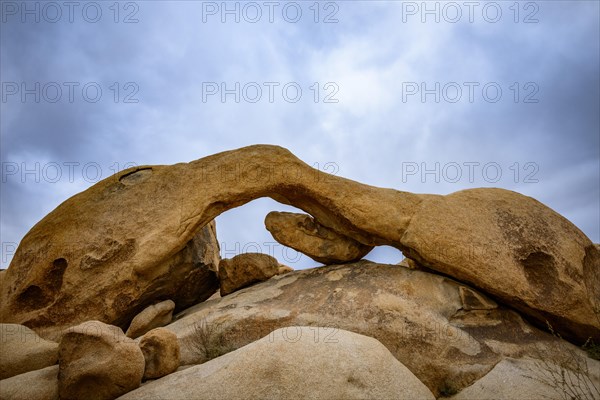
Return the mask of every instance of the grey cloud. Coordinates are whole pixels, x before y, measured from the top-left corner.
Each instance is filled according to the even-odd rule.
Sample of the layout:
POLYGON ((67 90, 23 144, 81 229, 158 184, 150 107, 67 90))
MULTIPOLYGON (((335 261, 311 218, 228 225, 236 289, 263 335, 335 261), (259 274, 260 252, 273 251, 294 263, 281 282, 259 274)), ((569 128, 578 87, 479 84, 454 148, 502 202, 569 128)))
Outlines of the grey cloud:
MULTIPOLYGON (((474 186, 500 186, 534 196, 574 221, 593 241, 600 242, 600 161, 598 3, 589 2, 540 2, 539 24, 514 24, 509 13, 500 23, 421 24, 418 19, 402 24, 401 4, 394 2, 339 2, 338 24, 315 24, 308 8, 301 23, 220 23, 218 18, 202 23, 202 2, 155 2, 139 2, 138 24, 114 23, 109 10, 101 23, 21 23, 13 21, 2 25, 0 71, 2 81, 95 81, 103 86, 105 97, 97 103, 81 101, 51 104, 13 101, 1 105, 1 162, 100 162, 106 175, 111 163, 175 163, 254 143, 270 143, 285 146, 310 164, 336 163, 336 174, 372 184, 419 192, 446 193, 474 186), (473 103, 403 102, 399 90, 402 81, 469 81, 498 81, 506 91, 502 102, 491 104, 479 99, 473 103), (298 81, 304 87, 304 97, 297 104, 284 101, 250 103, 202 99, 202 82, 272 82, 298 81), (402 162, 449 163, 471 161, 500 163, 505 174, 500 182, 452 182, 412 179, 402 181, 402 162), (540 87, 538 104, 513 103, 509 86, 514 82, 535 81, 540 87), (313 102, 309 86, 316 82, 340 82, 339 103, 313 102), (512 181, 508 168, 515 163, 535 162, 539 167, 539 184, 512 181), (119 81, 121 101, 126 81, 139 85, 138 104, 115 103, 108 85, 119 81), (354 98, 343 97, 353 89, 354 98)), ((76 181, 53 184, 22 183, 11 176, 1 187, 2 241, 17 242, 33 223, 71 194, 92 184, 79 177, 76 181)), ((266 242, 273 240, 261 225, 265 214, 280 205, 261 200, 219 217, 219 239, 224 242, 266 242)), ((381 248, 381 258, 397 263, 397 253, 381 248)))

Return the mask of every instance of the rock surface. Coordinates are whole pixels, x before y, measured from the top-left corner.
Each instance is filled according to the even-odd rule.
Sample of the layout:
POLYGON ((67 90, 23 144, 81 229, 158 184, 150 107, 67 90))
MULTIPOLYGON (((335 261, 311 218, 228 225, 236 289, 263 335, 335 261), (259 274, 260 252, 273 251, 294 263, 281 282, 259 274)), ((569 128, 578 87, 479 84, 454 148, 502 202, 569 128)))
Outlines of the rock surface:
POLYGON ((145 363, 143 354, 135 341, 127 337, 120 328, 105 324, 99 321, 90 321, 71 328, 63 336, 59 346, 59 395, 61 400, 78 399, 101 400, 109 400, 126 393, 140 386, 144 371, 145 363))
POLYGON ((135 263, 130 260, 138 252, 139 241, 147 235, 143 230, 158 228, 153 220, 143 220, 143 205, 132 209, 115 205, 110 210, 103 207, 106 196, 116 199, 140 189, 113 178, 109 189, 98 197, 79 194, 67 201, 72 207, 58 207, 28 233, 21 243, 35 243, 34 247, 16 254, 7 272, 1 291, 0 320, 21 323, 34 329, 44 336, 59 340, 60 331, 88 320, 100 320, 125 329, 135 315, 157 300, 173 299, 179 310, 207 299, 219 288, 216 273, 219 260, 219 250, 214 223, 209 224, 200 230, 179 249, 166 255, 155 258, 151 273, 139 274, 135 272, 135 263), (115 228, 113 223, 127 216, 127 221, 121 221, 121 227, 115 228), (76 230, 65 229, 64 224, 77 226, 76 230), (89 221, 86 213, 94 215, 94 222, 89 221), (84 205, 88 210, 74 211, 84 205))
POLYGON ((384 265, 363 261, 356 263, 290 272, 222 298, 202 303, 176 315, 174 322, 164 328, 176 332, 181 344, 181 365, 203 362, 205 358, 197 351, 198 327, 214 327, 212 336, 222 336, 224 343, 236 349, 258 339, 278 328, 294 325, 326 326, 355 332, 378 339, 435 394, 439 395, 447 385, 454 385, 459 389, 467 386, 486 374, 498 362, 505 357, 521 357, 530 351, 533 343, 555 343, 557 339, 529 325, 515 312, 494 302, 478 291, 448 278, 418 270, 413 270, 395 265, 384 265))
POLYGON ((58 343, 45 340, 40 337, 33 331, 25 326, 14 324, 0 324, 0 379, 5 379, 17 375, 54 365, 58 359, 58 343))
POLYGON ((226 355, 200 365, 189 368, 148 384, 122 397, 122 400, 165 398, 191 399, 199 398, 231 400, 240 399, 367 399, 435 399, 431 392, 377 340, 355 333, 339 330, 326 336, 327 329, 312 327, 289 327, 277 331, 255 342, 226 355))
POLYGON ((220 284, 220 295, 224 296, 250 285, 267 280, 274 276, 279 274, 280 265, 275 258, 266 254, 256 253, 244 253, 236 256, 230 259, 222 259, 219 265, 219 269, 218 273, 220 284))
POLYGON ((0 399, 5 400, 58 400, 58 364, 52 366, 14 376, 0 381, 0 399))
POLYGON ((397 264, 398 265, 406 268, 413 269, 423 269, 423 267, 419 265, 416 261, 413 260, 408 258, 404 258, 402 261, 397 264))
POLYGON ((544 327, 547 321, 564 337, 585 341, 590 337, 600 337, 600 252, 581 231, 563 217, 534 199, 510 191, 489 188, 460 191, 443 197, 426 199, 415 214, 402 238, 405 255, 426 267, 472 285, 524 313, 544 327))
POLYGON ((265 219, 265 226, 275 240, 281 244, 292 248, 310 257, 314 260, 327 265, 350 262, 359 260, 372 250, 373 246, 368 246, 323 226, 317 222, 310 215, 285 212, 270 212, 265 219))
POLYGON ((164 326, 171 322, 173 311, 175 308, 175 303, 171 300, 167 300, 150 306, 134 317, 125 335, 132 338, 136 338, 155 328, 164 326))
MULTIPOLYGON (((473 285, 497 299, 518 309, 543 326, 548 320, 558 333, 581 341, 600 335, 600 251, 582 232, 566 219, 536 200, 511 191, 490 188, 465 190, 445 196, 415 194, 365 185, 313 169, 285 149, 274 146, 258 145, 213 155, 193 162, 164 166, 146 166, 129 169, 101 181, 64 202, 32 228, 22 240, 2 281, 0 321, 21 323, 37 328, 67 325, 93 316, 122 326, 157 297, 174 298, 193 266, 191 262, 180 269, 182 253, 192 238, 220 213, 261 197, 270 197, 285 204, 293 205, 312 215, 321 225, 368 246, 391 245, 425 267, 473 285)), ((204 289, 197 300, 210 297, 210 268, 194 280, 204 289)))
POLYGON ((292 267, 280 264, 280 265, 278 269, 278 275, 287 274, 285 273, 293 272, 294 270, 292 267))
POLYGON ((574 373, 550 362, 532 359, 514 359, 508 358, 498 363, 487 375, 451 398, 455 400, 485 400, 508 399, 536 399, 563 400, 567 398, 592 399, 600 397, 600 362, 593 360, 587 360, 592 364, 586 377, 574 373), (564 372, 566 378, 566 382, 574 382, 566 387, 562 386, 560 378, 564 372), (557 380, 551 378, 550 371, 556 373, 557 380), (592 380, 588 382, 583 382, 588 376, 592 380))
POLYGON ((179 367, 180 355, 180 349, 177 337, 172 331, 162 328, 157 328, 150 331, 143 336, 139 344, 145 359, 145 366, 144 379, 154 379, 162 377, 175 371, 179 367))

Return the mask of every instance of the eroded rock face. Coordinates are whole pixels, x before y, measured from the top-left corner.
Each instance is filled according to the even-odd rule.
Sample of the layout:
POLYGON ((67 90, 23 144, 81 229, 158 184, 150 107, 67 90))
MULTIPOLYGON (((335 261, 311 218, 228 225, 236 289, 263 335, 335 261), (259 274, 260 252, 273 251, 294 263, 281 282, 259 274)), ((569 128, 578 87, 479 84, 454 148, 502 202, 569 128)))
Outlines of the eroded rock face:
POLYGON ((220 295, 224 296, 255 283, 261 282, 279 274, 280 265, 275 258, 266 254, 256 253, 244 253, 236 256, 230 259, 222 259, 219 265, 220 295))
POLYGON ((440 198, 427 199, 415 214, 402 239, 405 255, 432 269, 473 285, 527 315, 542 326, 548 321, 556 331, 569 338, 578 338, 583 341, 590 337, 600 337, 600 252, 581 231, 563 217, 534 199, 514 192, 498 189, 474 189, 457 192, 440 198))
POLYGON ((413 399, 434 400, 432 393, 376 339, 338 329, 331 337, 319 336, 319 327, 293 327, 277 330, 266 337, 226 355, 170 375, 162 379, 150 383, 122 397, 122 400, 166 398, 188 399, 199 398, 231 400, 242 399, 351 399, 413 399))
POLYGON ((0 324, 0 379, 4 379, 31 371, 47 367, 56 364, 58 357, 58 343, 45 340, 40 337, 32 330, 24 326, 16 324, 0 324))
POLYGON ((59 395, 62 400, 71 400, 86 399, 95 400, 106 400, 113 399, 140 386, 144 372, 145 363, 143 354, 135 341, 125 336, 120 328, 105 324, 99 321, 89 321, 72 328, 63 336, 59 346, 59 373, 58 378, 59 395))
MULTIPOLYGON (((0 314, 3 321, 18 321, 34 329, 43 335, 59 340, 59 331, 87 320, 98 320, 126 328, 134 316, 158 299, 172 298, 180 310, 210 297, 219 287, 216 272, 219 260, 219 251, 214 222, 207 225, 188 241, 183 248, 157 263, 152 273, 141 277, 135 273, 133 264, 127 262, 136 252, 138 240, 142 240, 144 234, 139 231, 140 225, 149 226, 154 222, 133 219, 129 224, 129 239, 92 240, 98 233, 74 221, 81 233, 81 237, 61 241, 62 236, 60 224, 43 224, 39 229, 33 228, 33 238, 25 237, 24 241, 37 241, 35 248, 22 253, 7 271, 1 294, 0 314), (26 271, 19 269, 20 263, 30 264, 34 267, 26 271)), ((101 230, 108 236, 114 235, 110 213, 106 212, 96 216, 97 222, 87 221, 90 226, 107 228, 101 230)), ((114 214, 130 214, 125 210, 115 207, 114 214)), ((89 200, 94 204, 102 198, 89 200)))
POLYGON ((458 389, 467 386, 487 373, 498 362, 505 357, 522 357, 538 343, 553 343, 557 341, 552 335, 540 331, 527 323, 515 312, 496 303, 477 290, 448 278, 423 271, 410 269, 396 265, 384 265, 363 261, 357 263, 290 272, 222 298, 201 303, 175 316, 175 321, 164 328, 177 333, 181 348, 181 366, 205 361, 203 355, 197 352, 198 340, 208 341, 198 335, 198 327, 214 327, 201 330, 220 340, 213 341, 237 348, 259 339, 275 329, 296 325, 309 325, 332 328, 321 332, 325 337, 336 329, 342 329, 373 337, 385 345, 400 362, 408 367, 434 394, 440 395, 449 384, 458 389))
POLYGON ((136 338, 155 328, 161 327, 171 322, 173 310, 175 309, 175 303, 171 300, 165 300, 165 301, 152 305, 143 310, 140 314, 136 315, 132 321, 125 335, 132 338, 136 338))
POLYGON ((276 241, 284 245, 292 248, 310 257, 314 260, 327 265, 357 261, 371 251, 373 247, 365 245, 325 227, 318 223, 310 215, 285 212, 270 212, 265 219, 265 225, 276 241))
POLYGON ((152 300, 178 292, 183 282, 195 281, 199 286, 208 285, 210 272, 189 280, 190 268, 177 268, 187 245, 197 233, 220 213, 261 197, 270 197, 285 204, 293 205, 312 215, 319 224, 368 246, 389 245, 398 248, 425 267, 473 285, 518 309, 543 326, 547 319, 562 336, 582 340, 600 335, 600 251, 582 232, 566 219, 534 199, 503 189, 471 189, 448 195, 418 195, 391 189, 376 188, 315 170, 281 147, 259 145, 217 154, 193 162, 164 166, 137 167, 119 173, 98 183, 64 202, 37 224, 23 239, 2 281, 0 320, 40 328, 66 325, 92 317, 123 325, 152 300))

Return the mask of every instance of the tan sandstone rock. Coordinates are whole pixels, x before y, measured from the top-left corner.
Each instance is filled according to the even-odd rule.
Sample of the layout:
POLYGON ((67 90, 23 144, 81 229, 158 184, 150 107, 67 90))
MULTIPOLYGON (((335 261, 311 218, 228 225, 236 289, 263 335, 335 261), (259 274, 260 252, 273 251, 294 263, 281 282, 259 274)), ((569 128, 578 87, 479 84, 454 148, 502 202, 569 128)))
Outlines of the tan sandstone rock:
POLYGON ((171 300, 165 300, 165 301, 152 305, 143 310, 140 314, 136 315, 132 321, 125 335, 132 338, 136 338, 155 328, 164 326, 171 322, 173 310, 175 309, 175 303, 171 300))
MULTIPOLYGON (((68 325, 92 315, 122 326, 157 297, 177 299, 171 296, 184 283, 193 263, 182 270, 173 267, 180 264, 181 253, 200 230, 222 212, 261 197, 270 197, 282 203, 295 206, 312 215, 319 224, 368 246, 385 245, 396 247, 423 266, 471 284, 518 309, 544 327, 548 320, 557 332, 580 341, 600 335, 600 251, 579 229, 566 219, 538 201, 508 190, 490 188, 465 190, 445 196, 416 194, 362 184, 313 169, 285 149, 274 146, 258 145, 212 155, 193 162, 164 166, 147 166, 128 169, 106 179, 65 201, 32 228, 21 242, 3 279, 0 302, 0 321, 25 324, 30 327, 45 328, 68 325)), ((207 272, 196 280, 211 287, 207 272)), ((202 292, 197 300, 209 297, 211 293, 202 292)))
POLYGON ((194 366, 152 382, 122 397, 122 400, 157 398, 169 398, 188 399, 199 398, 231 400, 242 399, 390 399, 435 399, 431 392, 377 340, 351 332, 340 330, 333 331, 317 327, 292 327, 278 330, 251 344, 201 365, 194 366))
POLYGON ((417 262, 413 260, 408 258, 404 258, 402 261, 397 264, 403 267, 411 269, 423 269, 417 262))
POLYGON ((323 226, 317 222, 310 215, 285 212, 270 212, 265 219, 265 225, 276 241, 284 245, 292 248, 310 257, 316 261, 325 264, 333 264, 351 262, 359 260, 372 250, 373 246, 368 246, 323 226))
POLYGON ((20 374, 0 381, 0 399, 5 400, 59 400, 58 389, 58 375, 59 365, 54 365, 45 368, 20 374))
POLYGON ((40 337, 33 331, 25 326, 14 324, 0 324, 0 379, 4 379, 31 371, 47 367, 56 364, 58 357, 58 343, 45 340, 40 337))
POLYGON ((278 270, 278 275, 285 274, 291 272, 295 271, 294 270, 292 267, 285 265, 280 264, 278 270))
MULTIPOLYGON (((127 262, 137 251, 138 243, 144 235, 138 230, 154 225, 152 220, 142 221, 134 219, 143 215, 141 208, 134 212, 118 206, 97 215, 95 222, 81 223, 75 222, 79 214, 68 215, 69 211, 60 207, 47 216, 48 222, 39 224, 23 239, 22 243, 35 242, 37 248, 15 256, 6 274, 1 291, 0 320, 24 324, 36 330, 45 337, 60 340, 60 330, 88 320, 100 320, 126 329, 133 317, 158 299, 172 298, 180 310, 210 297, 218 288, 217 269, 219 259, 219 249, 213 222, 201 229, 179 250, 161 259, 156 259, 152 274, 140 276, 134 272, 134 265, 127 262), (112 227, 112 218, 117 218, 118 213, 134 218, 117 230, 112 227), (62 232, 61 222, 65 218, 78 226, 79 238, 74 230, 70 233, 62 232), (113 236, 114 231, 128 230, 127 238, 113 236), (31 269, 21 270, 16 265, 29 265, 31 269)), ((136 188, 115 180, 110 193, 117 197, 136 188)), ((103 198, 92 198, 87 200, 81 199, 90 213, 94 213, 95 202, 102 202, 103 198)))
POLYGON ((279 274, 279 263, 275 258, 266 254, 256 253, 244 253, 236 256, 230 259, 222 259, 219 265, 220 295, 224 296, 255 283, 261 282, 279 274))
POLYGON ((63 336, 59 346, 59 393, 61 400, 75 399, 104 400, 113 399, 140 386, 145 366, 144 355, 134 340, 127 337, 120 328, 105 324, 99 321, 89 321, 69 329, 63 336))
POLYGON ((407 247, 405 255, 436 271, 449 275, 463 282, 470 283, 526 314, 542 326, 548 321, 554 329, 565 337, 578 338, 583 342, 589 337, 600 337, 600 253, 583 233, 566 219, 534 199, 509 191, 492 188, 467 190, 424 201, 402 238, 402 244, 407 247))
MULTIPOLYGON (((207 359, 199 349, 207 343, 235 349, 259 339, 275 329, 295 325, 307 325, 331 327, 355 332, 378 339, 436 395, 441 394, 446 386, 466 387, 486 374, 494 365, 505 357, 521 357, 531 351, 534 343, 562 343, 552 336, 537 329, 525 322, 516 312, 497 304, 479 291, 448 278, 423 271, 410 269, 395 265, 375 264, 364 260, 357 263, 290 272, 224 297, 199 304, 176 315, 173 323, 165 327, 178 335, 181 347, 181 365, 202 363, 207 359)), ((557 354, 561 346, 551 352, 557 354)))
POLYGON ((177 337, 172 331, 162 328, 156 328, 146 333, 141 339, 139 345, 145 359, 145 366, 144 379, 154 379, 162 377, 175 371, 179 367, 180 357, 180 349, 177 337))

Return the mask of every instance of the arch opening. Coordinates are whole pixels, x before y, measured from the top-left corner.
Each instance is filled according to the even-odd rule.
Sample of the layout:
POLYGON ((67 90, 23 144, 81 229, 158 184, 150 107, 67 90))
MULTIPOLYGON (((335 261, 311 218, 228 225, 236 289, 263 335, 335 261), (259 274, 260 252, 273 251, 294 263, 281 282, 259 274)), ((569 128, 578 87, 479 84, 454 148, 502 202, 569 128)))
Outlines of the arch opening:
POLYGON ((286 265, 298 270, 316 267, 322 264, 291 248, 277 242, 265 227, 264 220, 267 214, 272 211, 283 211, 306 214, 301 209, 283 204, 267 197, 263 197, 249 202, 241 206, 227 210, 216 217, 217 233, 220 249, 221 258, 231 258, 242 253, 261 253, 273 256, 282 264, 286 265))

